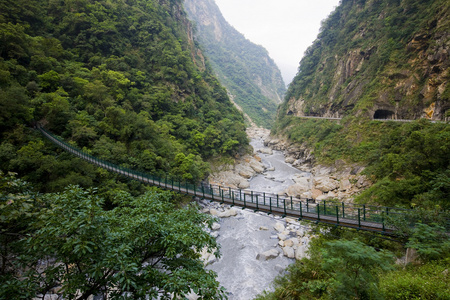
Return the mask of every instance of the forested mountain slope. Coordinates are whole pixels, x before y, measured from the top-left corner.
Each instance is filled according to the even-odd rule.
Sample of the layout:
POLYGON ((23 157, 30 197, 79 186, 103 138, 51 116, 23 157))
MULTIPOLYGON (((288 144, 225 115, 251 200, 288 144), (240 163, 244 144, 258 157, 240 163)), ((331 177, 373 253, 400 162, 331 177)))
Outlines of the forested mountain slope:
POLYGON ((288 102, 282 113, 289 113, 294 115, 337 116, 359 115, 378 118, 412 119, 425 118, 436 120, 442 120, 448 117, 450 106, 450 87, 448 83, 450 76, 450 21, 449 2, 444 0, 429 0, 425 1, 409 0, 343 0, 333 13, 323 22, 321 31, 313 45, 307 50, 300 64, 299 71, 289 88, 286 98, 288 102))
POLYGON ((277 106, 280 102, 285 92, 285 86, 279 69, 263 47, 254 44, 233 28, 223 17, 214 0, 185 0, 185 8, 190 18, 196 22, 196 35, 209 59, 216 74, 232 96, 233 100, 243 109, 258 126, 270 127, 274 119, 277 106))
POLYGON ((298 161, 308 160, 311 166, 325 165, 330 169, 351 174, 356 167, 372 184, 352 200, 359 203, 414 208, 409 213, 416 221, 406 221, 405 215, 383 214, 390 224, 402 232, 397 238, 402 243, 392 243, 373 235, 366 236, 343 229, 328 228, 309 244, 310 257, 291 265, 285 275, 274 281, 274 292, 263 295, 258 300, 292 299, 448 299, 450 285, 447 271, 450 265, 450 240, 448 234, 450 199, 450 127, 448 123, 450 103, 450 2, 446 0, 343 0, 323 23, 320 33, 301 61, 298 73, 290 85, 284 102, 280 107, 272 134, 284 142, 288 151, 298 154, 298 161), (403 263, 389 261, 396 255, 400 257, 415 250, 419 259, 403 263), (339 120, 300 118, 303 116, 343 117, 339 120), (372 119, 420 119, 410 122, 380 121, 372 119))
POLYGON ((115 176, 79 161, 44 142, 39 134, 30 129, 36 121, 43 124, 47 129, 100 158, 149 173, 167 174, 172 177, 197 181, 203 179, 208 171, 207 160, 218 155, 232 155, 247 144, 243 116, 231 103, 225 90, 213 74, 206 59, 192 39, 192 27, 185 14, 180 0, 120 0, 104 1, 82 0, 53 1, 48 0, 20 0, 16 1, 0 1, 0 170, 14 171, 44 191, 56 191, 70 183, 86 186, 99 185, 105 192, 126 186, 115 181, 115 176))
POLYGON ((374 184, 354 200, 386 205, 419 206, 431 208, 450 208, 450 127, 448 123, 450 103, 450 2, 443 0, 343 0, 323 23, 320 33, 301 61, 298 73, 289 87, 284 101, 280 107, 272 133, 286 138, 297 146, 298 153, 311 153, 310 162, 331 165, 356 163, 367 168, 363 171, 374 184), (343 117, 342 121, 301 119, 300 116, 343 117), (379 122, 372 119, 418 119, 413 122, 379 122))

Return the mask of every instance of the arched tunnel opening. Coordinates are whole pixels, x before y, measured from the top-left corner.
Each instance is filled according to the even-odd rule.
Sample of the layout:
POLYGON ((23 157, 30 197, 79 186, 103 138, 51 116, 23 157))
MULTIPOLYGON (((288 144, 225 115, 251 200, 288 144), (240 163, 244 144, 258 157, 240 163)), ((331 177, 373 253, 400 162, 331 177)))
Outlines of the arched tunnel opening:
POLYGON ((392 119, 394 115, 394 112, 389 110, 379 109, 380 110, 376 110, 374 114, 373 119, 392 119))

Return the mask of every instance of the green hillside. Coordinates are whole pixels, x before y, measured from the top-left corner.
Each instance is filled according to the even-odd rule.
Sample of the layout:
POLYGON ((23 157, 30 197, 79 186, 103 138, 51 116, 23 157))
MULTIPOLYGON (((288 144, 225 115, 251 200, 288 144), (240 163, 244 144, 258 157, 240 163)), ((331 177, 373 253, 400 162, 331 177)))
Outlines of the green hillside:
POLYGON ((243 116, 231 103, 224 88, 217 81, 204 57, 191 38, 192 29, 179 0, 141 1, 94 1, 84 0, 62 1, 1 1, 0 20, 0 157, 0 169, 15 172, 44 191, 56 191, 72 182, 86 187, 98 185, 107 192, 117 186, 115 176, 85 164, 49 145, 31 127, 38 122, 57 135, 98 157, 142 171, 194 181, 204 180, 209 168, 206 161, 214 157, 233 155, 247 144, 243 116))
POLYGON ((406 0, 402 1, 354 1, 348 0, 341 3, 322 24, 321 32, 300 63, 299 72, 289 87, 285 100, 279 109, 277 121, 272 133, 285 136, 299 145, 303 144, 313 150, 316 163, 331 164, 338 159, 366 166, 366 175, 373 181, 374 185, 355 200, 391 206, 395 205, 450 208, 450 128, 446 122, 450 106, 450 61, 448 53, 450 46, 450 6, 448 1, 439 0, 427 1, 406 0), (301 119, 302 116, 343 117, 342 121, 301 119), (398 119, 411 119, 415 122, 392 122, 398 119), (394 119, 390 122, 379 122, 372 119, 394 119))
POLYGON ((206 178, 210 169, 208 160, 233 157, 248 147, 243 115, 234 106, 192 38, 192 25, 187 19, 180 0, 64 0, 0 0, 0 299, 89 299, 101 295, 106 299, 156 299, 183 298, 192 291, 206 299, 221 299, 227 297, 217 281, 215 273, 205 269, 198 252, 205 251, 218 256, 216 240, 204 229, 212 227, 212 217, 202 213, 185 195, 159 190, 119 176, 77 158, 51 144, 33 127, 39 124, 66 141, 92 155, 125 167, 170 179, 198 183, 206 178))
POLYGON ((308 48, 300 64, 299 72, 289 87, 287 94, 288 106, 283 109, 294 115, 339 116, 362 116, 373 118, 417 119, 421 117, 436 120, 443 120, 448 117, 450 102, 449 70, 450 66, 448 51, 450 36, 450 11, 448 1, 440 0, 417 1, 413 0, 369 1, 346 0, 341 3, 322 24, 321 31, 312 46, 308 48))
POLYGON ((196 23, 196 36, 210 60, 211 64, 221 83, 226 87, 232 98, 257 125, 270 128, 276 116, 276 110, 285 92, 285 86, 279 70, 274 61, 270 58, 266 49, 259 45, 255 45, 232 27, 223 17, 214 0, 186 0, 185 4, 186 10, 190 18, 196 23))
POLYGON ((289 266, 286 273, 275 280, 274 291, 261 294, 258 300, 294 299, 449 299, 450 240, 448 233, 450 201, 450 127, 448 123, 450 103, 450 62, 448 53, 450 48, 450 3, 445 0, 342 0, 339 6, 323 21, 320 33, 301 61, 298 73, 290 85, 284 102, 280 107, 272 133, 290 141, 289 148, 310 149, 314 157, 312 164, 337 167, 358 165, 366 168, 362 172, 373 184, 352 201, 394 207, 415 208, 408 213, 418 221, 407 222, 403 215, 390 214, 388 210, 383 215, 390 225, 399 230, 392 239, 383 235, 363 234, 342 228, 315 228, 317 236, 309 245, 309 256, 289 266), (342 118, 342 120, 301 118, 305 116, 342 118), (410 119, 410 122, 399 122, 399 119, 410 119))

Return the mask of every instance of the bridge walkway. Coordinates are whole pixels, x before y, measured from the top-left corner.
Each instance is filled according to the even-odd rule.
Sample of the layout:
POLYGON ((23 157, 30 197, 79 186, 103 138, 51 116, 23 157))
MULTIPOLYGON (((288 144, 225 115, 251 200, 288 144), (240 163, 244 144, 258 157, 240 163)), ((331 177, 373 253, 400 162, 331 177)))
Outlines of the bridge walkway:
POLYGON ((107 162, 90 155, 66 143, 38 125, 37 129, 50 141, 64 150, 78 157, 107 170, 146 184, 200 198, 262 212, 304 220, 352 228, 360 230, 380 232, 388 234, 392 233, 396 230, 386 225, 387 215, 404 215, 406 209, 353 204, 348 204, 341 202, 322 201, 318 202, 311 199, 298 199, 290 197, 283 197, 279 195, 220 186, 203 183, 198 185, 186 182, 174 181, 174 179, 164 178, 147 174, 107 162))

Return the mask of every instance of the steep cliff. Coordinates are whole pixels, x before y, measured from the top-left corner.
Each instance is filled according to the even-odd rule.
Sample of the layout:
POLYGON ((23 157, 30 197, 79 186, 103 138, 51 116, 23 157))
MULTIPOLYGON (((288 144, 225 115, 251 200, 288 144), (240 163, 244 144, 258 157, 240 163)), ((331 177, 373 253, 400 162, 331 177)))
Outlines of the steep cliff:
POLYGON ((195 23, 197 28, 196 35, 200 43, 210 60, 211 64, 221 83, 225 86, 235 102, 250 116, 255 123, 262 126, 269 127, 275 118, 276 107, 280 103, 285 91, 285 86, 278 68, 263 47, 252 43, 230 25, 223 17, 214 0, 185 0, 185 8, 189 16, 195 23))
POLYGON ((450 6, 447 0, 343 0, 333 13, 323 22, 321 31, 313 45, 307 50, 300 64, 299 72, 289 87, 284 107, 281 113, 299 116, 307 115, 316 116, 342 117, 352 115, 374 118, 411 119, 425 118, 435 120, 443 120, 449 116, 450 108, 450 87, 448 83, 450 76, 450 6))
POLYGON ((44 190, 50 191, 61 190, 69 183, 87 187, 96 185, 106 190, 113 190, 117 185, 114 176, 87 166, 79 167, 71 157, 54 158, 53 148, 43 143, 30 129, 35 122, 39 122, 52 132, 95 156, 151 174, 159 173, 175 179, 202 180, 208 175, 209 164, 205 161, 218 156, 233 156, 248 145, 243 116, 233 105, 193 38, 193 29, 180 0, 115 0, 105 1, 83 0, 52 1, 47 0, 0 1, 0 170, 17 172, 44 190), (113 186, 106 187, 105 180, 113 186))
POLYGON ((442 207, 448 209, 450 196, 450 127, 447 122, 450 114, 450 4, 447 0, 343 0, 333 13, 324 21, 317 39, 307 51, 301 61, 299 71, 289 87, 285 100, 281 106, 272 133, 286 145, 285 149, 300 168, 319 168, 322 164, 340 170, 356 168, 371 181, 360 195, 355 196, 355 201, 388 205, 419 206, 430 208, 442 207), (375 119, 411 119, 415 121, 407 122, 380 122, 375 119), (341 117, 342 120, 299 118, 303 116, 330 117, 341 117))

